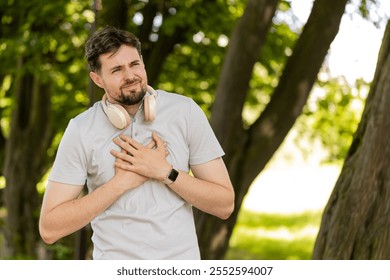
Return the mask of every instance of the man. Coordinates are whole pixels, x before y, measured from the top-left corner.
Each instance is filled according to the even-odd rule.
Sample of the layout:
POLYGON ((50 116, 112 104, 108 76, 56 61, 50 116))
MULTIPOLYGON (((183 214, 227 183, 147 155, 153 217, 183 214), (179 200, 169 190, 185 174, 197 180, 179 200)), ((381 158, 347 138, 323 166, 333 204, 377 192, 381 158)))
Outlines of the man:
POLYGON ((91 69, 90 76, 94 83, 106 91, 102 100, 70 121, 60 144, 43 200, 39 226, 41 235, 45 242, 51 244, 91 223, 93 231, 93 259, 200 259, 192 210, 192 206, 226 220, 234 209, 234 192, 225 166, 222 159, 223 152, 202 110, 189 98, 160 90, 156 92, 148 84, 139 40, 131 33, 111 27, 107 27, 91 36, 86 45, 86 57, 91 69), (85 183, 89 194, 79 197, 85 183))

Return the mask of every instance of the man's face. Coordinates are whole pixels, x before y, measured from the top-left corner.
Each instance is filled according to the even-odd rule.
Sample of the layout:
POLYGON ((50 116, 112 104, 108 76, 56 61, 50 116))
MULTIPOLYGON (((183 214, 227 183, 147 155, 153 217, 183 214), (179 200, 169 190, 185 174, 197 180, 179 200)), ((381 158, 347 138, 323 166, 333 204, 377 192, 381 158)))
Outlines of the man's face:
POLYGON ((147 76, 143 62, 136 49, 130 46, 122 45, 115 54, 111 53, 100 55, 101 70, 99 74, 99 81, 97 84, 105 90, 109 101, 113 103, 119 103, 125 105, 137 105, 143 98, 147 90, 147 76))

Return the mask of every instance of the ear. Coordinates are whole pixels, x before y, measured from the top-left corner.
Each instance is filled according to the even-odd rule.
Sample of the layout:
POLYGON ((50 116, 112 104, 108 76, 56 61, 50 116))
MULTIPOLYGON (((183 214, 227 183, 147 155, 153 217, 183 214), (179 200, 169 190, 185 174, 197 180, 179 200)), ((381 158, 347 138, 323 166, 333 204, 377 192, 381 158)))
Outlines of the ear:
POLYGON ((95 84, 101 88, 105 89, 104 88, 104 85, 102 80, 100 76, 96 73, 92 71, 89 74, 91 79, 92 79, 95 84))

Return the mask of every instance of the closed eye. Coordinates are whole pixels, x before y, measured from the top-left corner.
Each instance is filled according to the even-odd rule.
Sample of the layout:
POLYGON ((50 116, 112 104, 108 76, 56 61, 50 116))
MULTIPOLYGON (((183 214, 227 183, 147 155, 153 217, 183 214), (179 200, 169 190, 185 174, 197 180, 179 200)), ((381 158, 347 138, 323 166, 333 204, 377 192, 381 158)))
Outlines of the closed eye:
POLYGON ((111 71, 111 73, 113 73, 117 72, 121 70, 121 67, 114 67, 111 71))

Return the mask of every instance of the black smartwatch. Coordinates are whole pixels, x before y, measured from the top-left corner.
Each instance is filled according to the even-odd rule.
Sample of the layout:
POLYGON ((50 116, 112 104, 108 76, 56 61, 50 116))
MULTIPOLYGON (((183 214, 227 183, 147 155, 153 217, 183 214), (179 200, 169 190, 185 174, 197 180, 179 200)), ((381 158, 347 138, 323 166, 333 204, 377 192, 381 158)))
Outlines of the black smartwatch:
POLYGON ((168 174, 166 178, 163 182, 163 183, 167 184, 171 184, 176 181, 177 178, 179 174, 178 170, 176 170, 176 169, 172 167, 171 171, 168 174))

